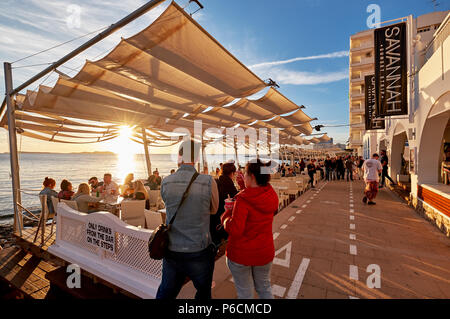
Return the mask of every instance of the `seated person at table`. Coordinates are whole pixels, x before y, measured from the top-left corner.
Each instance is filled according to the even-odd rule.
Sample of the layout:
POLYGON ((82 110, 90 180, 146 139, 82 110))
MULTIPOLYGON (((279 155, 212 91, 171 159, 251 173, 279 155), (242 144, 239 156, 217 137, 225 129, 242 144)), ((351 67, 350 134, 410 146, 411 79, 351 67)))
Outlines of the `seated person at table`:
POLYGON ((58 197, 58 193, 54 190, 56 183, 54 179, 46 177, 43 183, 44 188, 43 188, 39 194, 40 195, 47 195, 47 205, 49 214, 54 214, 54 209, 51 197, 58 197))
POLYGON ((120 189, 122 196, 126 198, 131 196, 133 194, 134 190, 134 184, 133 179, 134 181, 134 175, 131 173, 125 177, 123 185, 120 186, 120 189))
POLYGON ((137 181, 135 182, 134 183, 134 192, 132 196, 133 199, 138 200, 146 200, 145 209, 149 210, 150 208, 149 194, 148 193, 142 181, 137 181))
POLYGON ((159 177, 159 173, 156 169, 156 171, 154 171, 152 176, 149 177, 147 185, 149 186, 151 190, 157 190, 160 188, 162 180, 160 176, 159 177))
POLYGON ((101 189, 102 193, 106 196, 110 195, 117 196, 119 195, 119 186, 113 181, 112 180, 112 176, 110 173, 106 173, 105 175, 104 173, 104 183, 101 189))
POLYGON ((284 176, 287 177, 295 177, 296 175, 292 168, 288 168, 288 173, 284 176))
POLYGON ((91 188, 92 195, 93 194, 94 194, 101 191, 101 186, 103 186, 103 182, 99 182, 97 177, 91 177, 88 182, 91 188))
POLYGON ((83 183, 79 185, 77 193, 73 196, 72 200, 76 201, 78 208, 79 211, 85 213, 92 213, 98 211, 98 202, 102 199, 98 197, 94 197, 90 195, 90 188, 88 184, 87 183, 83 183))
POLYGON ((60 188, 61 186, 61 190, 58 194, 58 198, 60 199, 67 200, 71 200, 71 199, 74 194, 74 193, 72 190, 72 185, 68 180, 64 179, 61 183, 60 188))

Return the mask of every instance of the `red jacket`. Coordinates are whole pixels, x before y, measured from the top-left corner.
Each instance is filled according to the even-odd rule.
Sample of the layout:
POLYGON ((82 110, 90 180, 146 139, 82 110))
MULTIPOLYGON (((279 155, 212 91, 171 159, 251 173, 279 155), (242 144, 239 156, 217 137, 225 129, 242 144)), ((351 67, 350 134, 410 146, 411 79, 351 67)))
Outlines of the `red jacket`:
POLYGON ((271 262, 274 258, 275 253, 273 239, 272 229, 273 217, 278 208, 278 196, 270 184, 264 187, 247 188, 235 196, 236 200, 233 211, 229 210, 223 214, 221 219, 225 229, 229 235, 226 256, 232 261, 239 264, 249 266, 262 266, 271 262))

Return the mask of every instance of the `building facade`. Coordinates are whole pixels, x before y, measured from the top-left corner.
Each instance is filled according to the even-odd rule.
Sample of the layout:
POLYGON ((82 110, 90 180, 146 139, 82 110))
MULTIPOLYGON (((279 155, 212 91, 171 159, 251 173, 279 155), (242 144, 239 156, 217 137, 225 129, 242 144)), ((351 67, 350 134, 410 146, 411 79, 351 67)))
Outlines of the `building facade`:
POLYGON ((350 39, 350 135, 349 144, 358 154, 368 158, 374 153, 386 150, 390 160, 389 172, 394 181, 402 183, 410 189, 411 204, 430 219, 445 233, 450 237, 450 186, 448 181, 450 173, 450 11, 431 13, 414 18, 411 16, 402 20, 407 22, 408 33, 407 37, 408 49, 408 115, 386 117, 385 130, 365 131, 364 76, 374 74, 374 31, 368 30, 355 34, 350 39))

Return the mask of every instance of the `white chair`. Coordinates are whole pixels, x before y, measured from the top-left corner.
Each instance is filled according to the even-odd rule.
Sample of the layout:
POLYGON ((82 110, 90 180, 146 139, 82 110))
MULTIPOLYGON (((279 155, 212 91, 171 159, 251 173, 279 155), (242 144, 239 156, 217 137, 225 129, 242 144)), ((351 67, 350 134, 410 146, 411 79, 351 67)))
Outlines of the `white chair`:
POLYGON ((41 232, 41 246, 43 246, 45 242, 45 232, 46 224, 48 216, 47 197, 47 195, 39 195, 40 200, 41 204, 41 213, 37 229, 33 243, 35 243, 37 239, 39 232, 40 230, 41 232))
POLYGON ((158 208, 162 200, 161 197, 160 190, 150 190, 148 194, 149 194, 149 197, 150 207, 156 207, 158 208))
POLYGON ((125 200, 127 201, 122 201, 121 206, 121 219, 126 223, 138 227, 145 227, 145 218, 144 214, 145 206, 145 200, 125 200))
POLYGON ((56 197, 52 196, 51 198, 54 210, 55 215, 56 214, 57 206, 59 202, 59 199, 56 197))
POLYGON ((78 211, 78 206, 76 201, 72 201, 60 199, 62 200, 59 201, 64 203, 71 208, 77 211, 78 211))
POLYGON ((144 210, 145 220, 145 227, 146 229, 155 230, 162 222, 162 217, 160 213, 147 210, 144 210))

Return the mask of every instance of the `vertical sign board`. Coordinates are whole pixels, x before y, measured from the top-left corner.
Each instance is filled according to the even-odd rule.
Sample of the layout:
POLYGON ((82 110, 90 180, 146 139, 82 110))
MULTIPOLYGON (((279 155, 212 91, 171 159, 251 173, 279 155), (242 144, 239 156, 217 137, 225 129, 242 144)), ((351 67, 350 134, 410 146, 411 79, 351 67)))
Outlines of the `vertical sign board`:
POLYGON ((407 97, 407 57, 406 22, 393 25, 374 30, 375 48, 375 87, 377 98, 376 109, 377 107, 377 117, 387 116, 404 115, 408 114, 407 97))
POLYGON ((115 252, 115 240, 114 231, 111 227, 102 225, 94 221, 88 221, 86 224, 86 242, 90 245, 97 247, 105 251, 113 253, 115 252))
POLYGON ((376 119, 377 115, 376 114, 376 105, 375 82, 375 75, 365 76, 365 130, 372 130, 385 129, 385 123, 384 119, 376 119))

